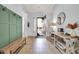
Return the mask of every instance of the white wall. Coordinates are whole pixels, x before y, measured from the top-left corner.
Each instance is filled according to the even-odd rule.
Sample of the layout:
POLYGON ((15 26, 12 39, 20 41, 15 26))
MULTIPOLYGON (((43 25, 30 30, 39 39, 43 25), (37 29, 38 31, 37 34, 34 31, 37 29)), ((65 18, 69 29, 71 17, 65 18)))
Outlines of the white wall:
MULTIPOLYGON (((62 5, 63 4, 59 5, 56 5, 54 10, 53 19, 53 20, 57 20, 57 14, 58 16, 59 12, 63 12, 61 11, 65 12, 66 16, 65 22, 61 25, 57 27, 61 27, 65 29, 65 33, 66 32, 70 33, 71 31, 67 28, 66 27, 67 24, 70 23, 75 22, 79 23, 79 5, 75 4, 77 5, 68 4, 70 5, 66 4, 62 5)), ((79 28, 75 29, 78 36, 79 34, 79 28)))
POLYGON ((26 30, 27 18, 27 13, 25 13, 21 5, 22 4, 3 4, 4 6, 13 11, 22 17, 22 36, 25 37, 27 36, 26 30))
POLYGON ((22 27, 22 29, 23 37, 27 37, 27 18, 28 16, 25 12, 23 15, 22 27))
MULTIPOLYGON (((35 21, 33 21, 37 18, 35 17, 42 17, 46 14, 42 12, 37 12, 39 13, 28 13, 28 21, 26 22, 30 22, 30 27, 28 28, 27 26, 27 32, 28 36, 36 36, 37 33, 36 32, 34 29, 35 25, 34 27, 35 23, 35 21)), ((47 17, 47 21, 50 20, 52 20, 53 17, 51 13, 46 13, 47 17)))

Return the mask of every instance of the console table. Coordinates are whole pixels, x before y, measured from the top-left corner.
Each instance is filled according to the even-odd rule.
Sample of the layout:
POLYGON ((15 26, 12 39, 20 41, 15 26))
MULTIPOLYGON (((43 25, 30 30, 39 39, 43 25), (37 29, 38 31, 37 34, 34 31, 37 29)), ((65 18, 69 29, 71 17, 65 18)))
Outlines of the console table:
MULTIPOLYGON (((75 51, 74 47, 77 40, 78 39, 79 39, 78 37, 74 37, 68 36, 64 34, 57 33, 53 32, 50 33, 55 35, 54 36, 53 39, 54 37, 54 45, 61 53, 66 54, 71 54, 75 53, 75 51)), ((52 38, 52 37, 51 36, 51 38, 52 38)))

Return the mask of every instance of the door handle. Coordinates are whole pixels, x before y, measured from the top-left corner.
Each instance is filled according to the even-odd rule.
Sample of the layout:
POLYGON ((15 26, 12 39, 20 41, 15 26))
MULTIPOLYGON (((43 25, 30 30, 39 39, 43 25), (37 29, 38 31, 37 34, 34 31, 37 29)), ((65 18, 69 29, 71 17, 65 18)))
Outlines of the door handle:
POLYGON ((6 8, 2 8, 2 11, 6 11, 6 8))

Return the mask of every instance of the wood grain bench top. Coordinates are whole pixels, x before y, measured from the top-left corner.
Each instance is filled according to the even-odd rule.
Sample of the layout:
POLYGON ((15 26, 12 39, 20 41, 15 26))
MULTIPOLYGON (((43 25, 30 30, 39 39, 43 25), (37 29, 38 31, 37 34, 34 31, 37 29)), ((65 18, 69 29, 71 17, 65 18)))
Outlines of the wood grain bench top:
POLYGON ((0 50, 2 50, 6 53, 8 53, 16 51, 16 49, 22 45, 23 43, 24 45, 24 41, 27 41, 25 39, 21 38, 19 39, 18 39, 12 42, 8 45, 5 47, 1 49, 0 50))

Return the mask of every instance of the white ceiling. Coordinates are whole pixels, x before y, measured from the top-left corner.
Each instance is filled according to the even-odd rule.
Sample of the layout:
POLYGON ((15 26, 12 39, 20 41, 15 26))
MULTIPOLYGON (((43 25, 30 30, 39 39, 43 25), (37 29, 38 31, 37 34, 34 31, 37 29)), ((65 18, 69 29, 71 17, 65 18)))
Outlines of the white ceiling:
POLYGON ((53 10, 55 5, 53 4, 25 4, 23 5, 22 5, 24 10, 26 11, 24 12, 40 12, 49 13, 53 13, 53 10))

